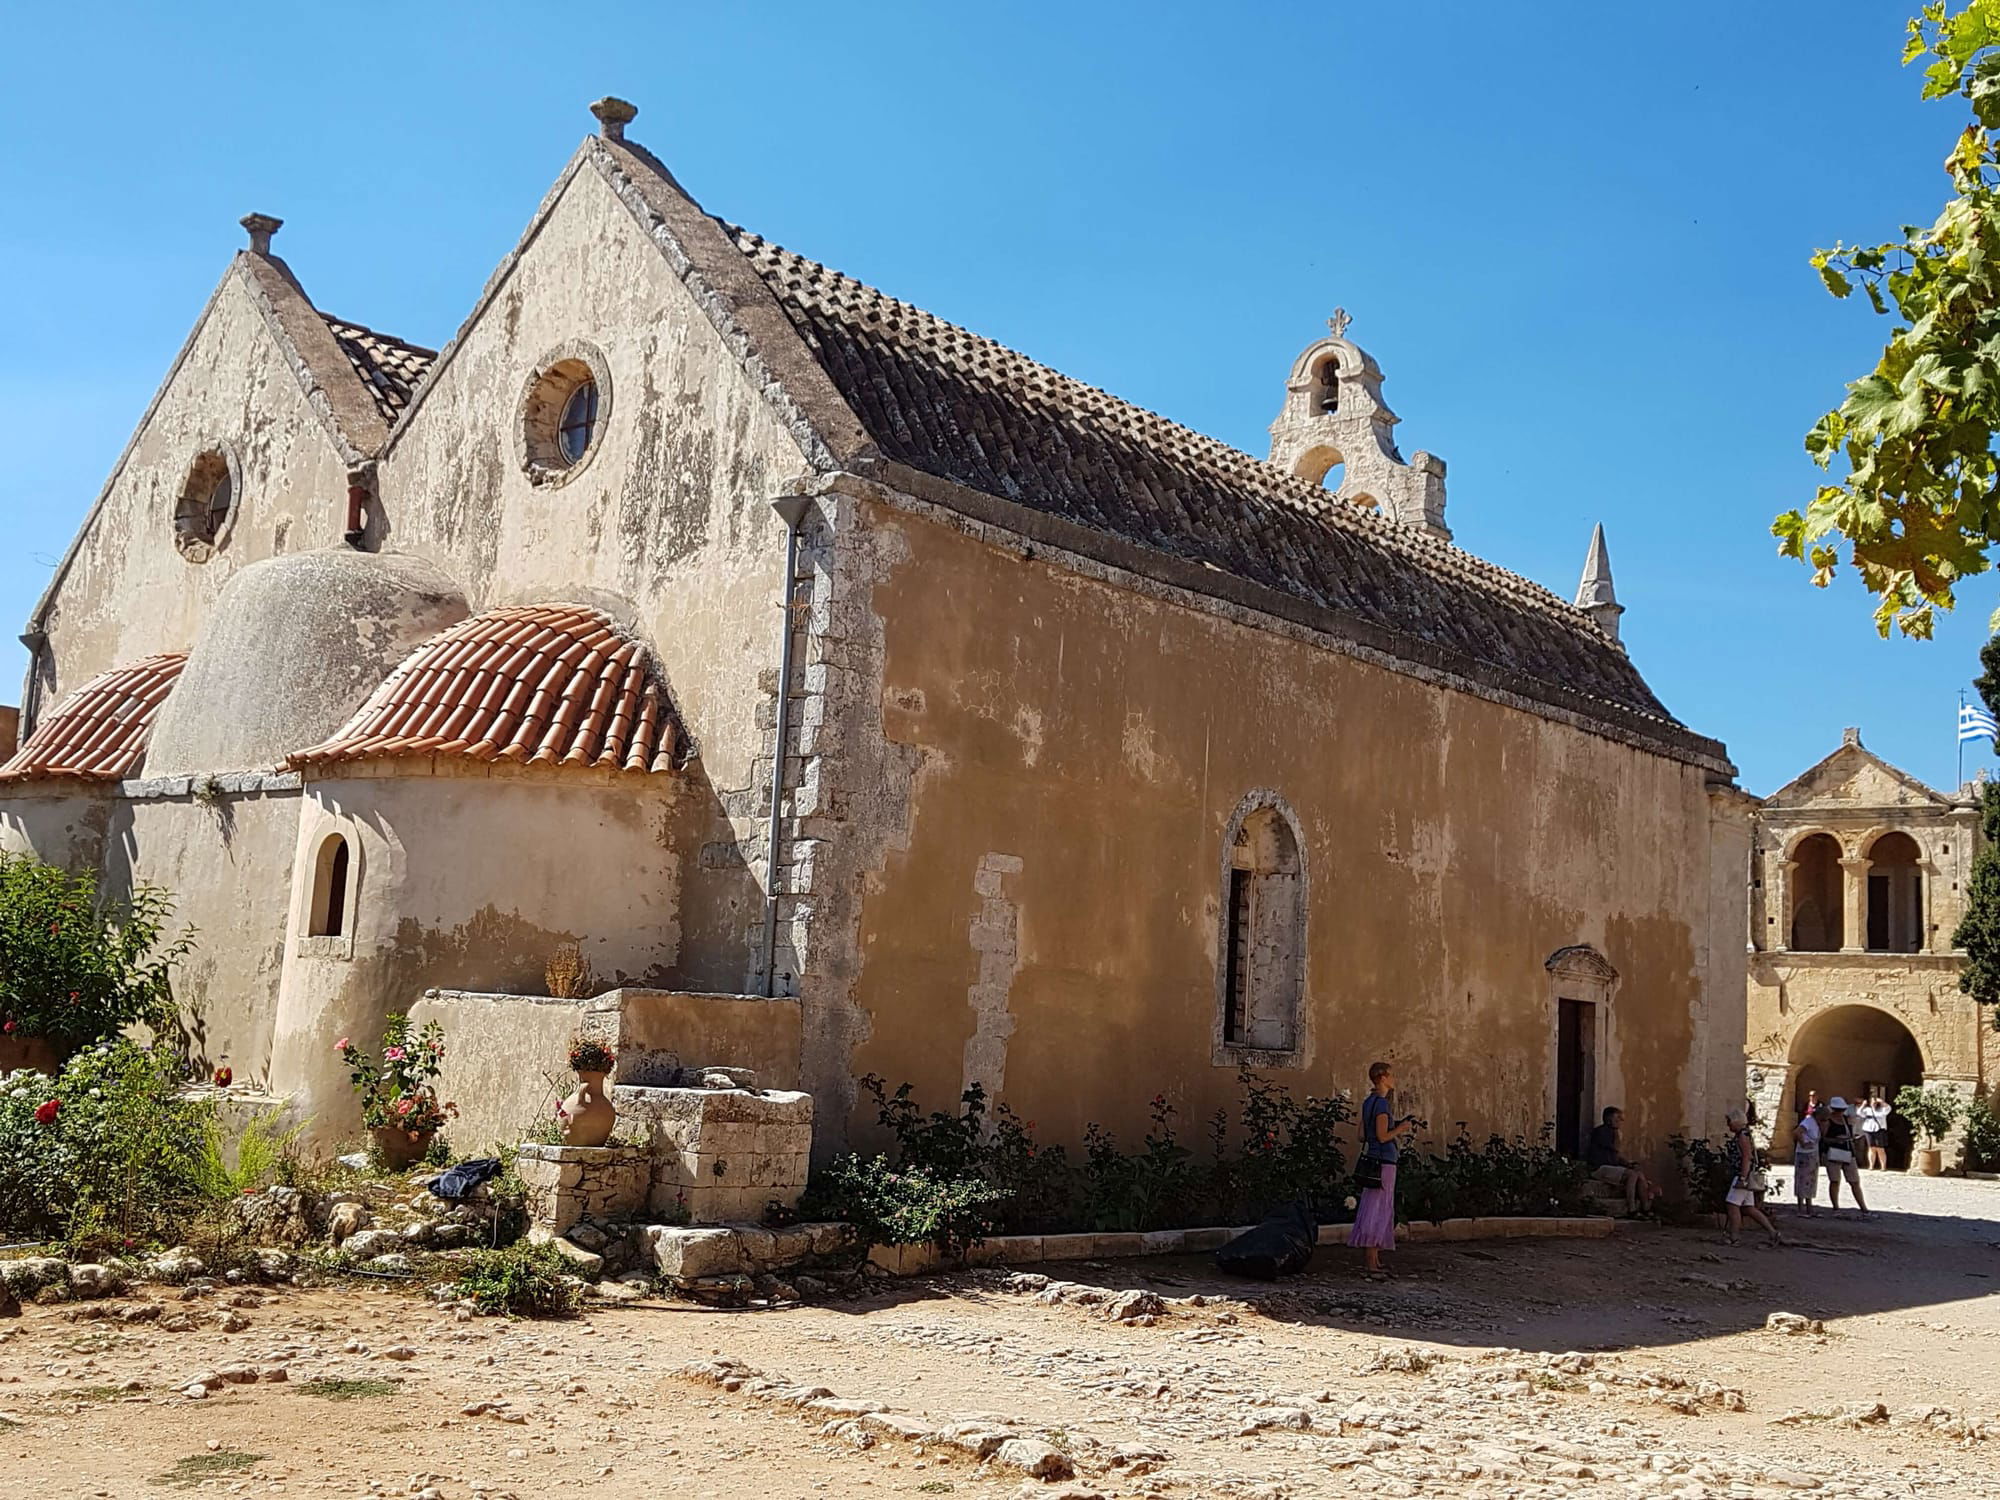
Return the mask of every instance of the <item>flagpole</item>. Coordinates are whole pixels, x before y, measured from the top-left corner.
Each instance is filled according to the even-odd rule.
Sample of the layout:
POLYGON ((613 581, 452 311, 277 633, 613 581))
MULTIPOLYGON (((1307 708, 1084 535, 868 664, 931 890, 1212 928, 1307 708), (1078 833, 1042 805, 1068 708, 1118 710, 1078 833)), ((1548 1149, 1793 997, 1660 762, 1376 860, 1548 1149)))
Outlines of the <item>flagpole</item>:
MULTIPOLYGON (((1964 785, 1963 770, 1963 748, 1964 740, 1961 728, 1957 742, 1957 776, 1954 787, 1954 798, 1964 785)), ((1965 702, 1965 693, 1962 688, 1958 694, 1961 723, 1965 702)))

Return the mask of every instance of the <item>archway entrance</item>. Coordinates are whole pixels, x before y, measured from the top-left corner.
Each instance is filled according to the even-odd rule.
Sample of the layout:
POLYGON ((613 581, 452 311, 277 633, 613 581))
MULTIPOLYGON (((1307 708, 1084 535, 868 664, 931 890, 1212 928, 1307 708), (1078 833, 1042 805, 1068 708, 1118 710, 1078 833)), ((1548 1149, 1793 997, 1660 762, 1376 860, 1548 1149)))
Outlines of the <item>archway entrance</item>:
MULTIPOLYGON (((1837 1094, 1856 1104, 1875 1085, 1892 1101, 1900 1086, 1923 1083, 1923 1058, 1914 1036, 1894 1015, 1868 1004, 1846 1004, 1830 1008, 1809 1019, 1794 1038, 1790 1050, 1789 1097, 1773 1143, 1788 1151, 1792 1127, 1809 1090, 1816 1090, 1822 1103, 1837 1094)), ((1899 1170, 1908 1165, 1912 1131, 1899 1114, 1890 1121, 1889 1164, 1899 1170)))

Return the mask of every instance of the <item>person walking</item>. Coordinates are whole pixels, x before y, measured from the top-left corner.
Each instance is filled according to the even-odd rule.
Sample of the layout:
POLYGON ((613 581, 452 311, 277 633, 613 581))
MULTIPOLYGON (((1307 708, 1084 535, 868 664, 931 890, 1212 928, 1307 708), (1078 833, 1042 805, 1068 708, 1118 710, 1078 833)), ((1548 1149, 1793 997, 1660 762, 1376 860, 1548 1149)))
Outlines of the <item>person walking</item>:
POLYGON ((1859 1121, 1867 1167, 1871 1170, 1887 1170, 1888 1121, 1892 1111, 1879 1085, 1871 1085, 1869 1097, 1860 1104, 1854 1112, 1859 1121))
POLYGON ((1370 1091, 1363 1103, 1360 1122, 1362 1148, 1359 1174, 1364 1182, 1375 1176, 1376 1184, 1362 1188, 1348 1246, 1364 1249, 1366 1272, 1382 1275, 1381 1252, 1395 1249, 1395 1177, 1399 1151, 1398 1134, 1409 1124, 1419 1123, 1415 1116, 1394 1117, 1390 1096, 1395 1084, 1392 1064, 1378 1060, 1369 1067, 1370 1091))
POLYGON ((1795 1128, 1793 1147, 1793 1186, 1797 1209, 1806 1217, 1817 1217, 1815 1204, 1819 1171, 1822 1127, 1817 1109, 1801 1116, 1795 1128))
POLYGON ((1733 1174, 1725 1198, 1728 1225, 1724 1241, 1731 1246, 1736 1244, 1742 1221, 1746 1215, 1765 1230, 1772 1246, 1783 1246, 1785 1242, 1771 1221, 1757 1205, 1755 1194, 1762 1188, 1763 1174, 1757 1164, 1754 1144, 1751 1138, 1745 1112, 1732 1109, 1725 1118, 1731 1135, 1727 1146, 1733 1174))
POLYGON ((1840 1208, 1840 1191, 1843 1177, 1852 1190, 1855 1206, 1864 1220, 1871 1218, 1863 1195, 1856 1155, 1859 1144, 1858 1135, 1849 1118, 1847 1101, 1837 1094, 1827 1103, 1828 1117, 1822 1133, 1821 1152, 1826 1168, 1832 1210, 1837 1214, 1840 1208))

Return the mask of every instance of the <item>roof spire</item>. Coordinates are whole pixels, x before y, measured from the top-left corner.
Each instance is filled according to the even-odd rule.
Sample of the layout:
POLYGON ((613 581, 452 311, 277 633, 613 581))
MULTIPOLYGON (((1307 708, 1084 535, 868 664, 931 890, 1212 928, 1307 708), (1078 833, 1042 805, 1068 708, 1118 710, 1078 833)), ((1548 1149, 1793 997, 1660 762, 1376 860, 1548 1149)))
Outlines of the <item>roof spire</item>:
POLYGON ((249 248, 253 253, 264 256, 270 256, 272 237, 282 225, 282 220, 271 215, 253 212, 242 217, 239 222, 249 235, 249 248))
POLYGON ((623 141, 625 128, 636 116, 638 109, 632 103, 614 96, 607 96, 594 102, 590 107, 592 113, 600 123, 602 135, 607 139, 623 141))
POLYGON ((1619 618, 1624 611, 1616 597, 1602 522, 1595 526, 1583 572, 1575 600, 1575 606, 1592 617, 1601 630, 1614 642, 1619 642, 1619 618))

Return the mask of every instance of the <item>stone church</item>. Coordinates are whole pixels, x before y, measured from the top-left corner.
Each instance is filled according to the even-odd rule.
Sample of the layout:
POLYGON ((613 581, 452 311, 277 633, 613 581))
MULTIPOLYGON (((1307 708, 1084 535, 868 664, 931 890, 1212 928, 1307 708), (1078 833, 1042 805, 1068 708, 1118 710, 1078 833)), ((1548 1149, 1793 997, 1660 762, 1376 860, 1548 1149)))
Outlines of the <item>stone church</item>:
POLYGON ((911 1081, 928 1108, 978 1081, 1059 1140, 1098 1120, 1132 1138, 1160 1090, 1193 1122, 1234 1099, 1243 1067, 1313 1092, 1362 1087, 1371 1058, 1394 1057, 1406 1098, 1442 1128, 1579 1134, 1602 1104, 1623 1103, 1639 1142, 1706 1130, 1741 1096, 1748 807, 1722 746, 1677 721, 1627 658, 1601 534, 1574 605, 1451 544, 1442 460, 1400 450, 1379 367, 1336 323, 1274 381, 1270 456, 1258 459, 1090 387, 706 213, 626 128, 636 111, 611 99, 450 342, 435 352, 317 308, 258 214, 31 617, 19 748, 0 770, 3 845, 170 889, 200 938, 180 987, 202 1052, 338 1136, 355 1120, 333 1044, 408 1008, 447 1021, 467 1148, 529 1125, 580 1004, 542 994, 550 953, 577 940, 622 1028, 621 1077, 663 1058, 745 1066, 817 1097, 816 1151, 868 1136, 861 1075, 911 1081))
MULTIPOLYGON (((1862 1097, 1877 1084, 1891 1100, 1902 1085, 1941 1085, 1970 1098, 1994 1087, 1994 1037, 1989 1017, 1957 985, 1963 954, 1953 942, 1981 832, 1975 786, 1948 797, 1874 755, 1851 727, 1839 748, 1762 802, 1756 812, 1752 866, 1747 1035, 1750 1091, 1763 1130, 1779 1150, 1786 1150, 1804 1095, 1862 1097)), ((1906 1166, 1912 1142, 1906 1124, 1893 1120, 1891 1166, 1906 1166)))

